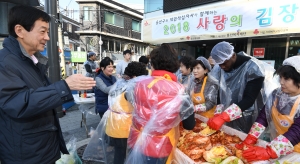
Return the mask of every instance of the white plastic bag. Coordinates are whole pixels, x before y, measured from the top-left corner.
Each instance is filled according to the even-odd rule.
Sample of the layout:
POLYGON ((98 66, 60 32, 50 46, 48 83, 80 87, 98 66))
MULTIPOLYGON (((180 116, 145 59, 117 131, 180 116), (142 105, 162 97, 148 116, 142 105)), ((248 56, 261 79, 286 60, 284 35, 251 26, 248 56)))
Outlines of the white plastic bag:
POLYGON ((69 152, 69 154, 62 154, 60 159, 59 160, 54 163, 56 164, 82 164, 82 161, 80 159, 77 154, 76 147, 76 143, 77 139, 73 136, 72 136, 69 141, 66 145, 67 149, 69 152))

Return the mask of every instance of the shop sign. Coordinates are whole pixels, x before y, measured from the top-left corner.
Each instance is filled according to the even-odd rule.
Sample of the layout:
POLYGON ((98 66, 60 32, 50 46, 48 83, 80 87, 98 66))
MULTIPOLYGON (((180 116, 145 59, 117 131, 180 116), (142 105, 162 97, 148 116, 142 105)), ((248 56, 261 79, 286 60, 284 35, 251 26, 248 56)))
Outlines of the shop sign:
POLYGON ((264 58, 265 52, 265 48, 253 48, 253 57, 260 58, 264 58))
POLYGON ((175 12, 164 14, 158 17, 146 19, 143 20, 143 41, 145 42, 157 44, 167 42, 176 42, 200 40, 206 40, 230 38, 235 38, 259 36, 275 35, 289 33, 299 33, 300 11, 300 7, 299 0, 294 0, 276 1, 276 3, 269 3, 273 1, 265 0, 243 0, 239 1, 230 1, 220 2, 207 6, 201 6, 190 9, 182 10, 175 12))
POLYGON ((86 52, 76 51, 72 51, 71 54, 71 62, 74 62, 72 63, 77 62, 82 63, 86 61, 87 60, 87 56, 86 52))
POLYGON ((69 45, 69 37, 68 36, 64 36, 64 41, 65 45, 69 45))

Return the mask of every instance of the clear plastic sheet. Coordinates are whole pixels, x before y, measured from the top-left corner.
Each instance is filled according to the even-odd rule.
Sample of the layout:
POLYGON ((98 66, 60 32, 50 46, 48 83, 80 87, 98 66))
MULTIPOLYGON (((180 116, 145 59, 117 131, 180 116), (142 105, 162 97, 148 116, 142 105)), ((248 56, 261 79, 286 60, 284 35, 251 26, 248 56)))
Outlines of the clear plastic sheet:
POLYGON ((261 77, 265 77, 264 85, 260 93, 253 106, 243 112, 243 118, 239 119, 233 121, 228 123, 227 125, 236 129, 246 132, 248 131, 255 120, 259 112, 262 108, 271 89, 267 89, 269 88, 268 82, 272 81, 273 74, 275 70, 271 66, 264 62, 258 60, 252 57, 248 62, 246 62, 238 68, 229 72, 226 72, 219 67, 219 65, 216 65, 211 72, 211 75, 216 78, 219 82, 219 93, 221 104, 223 104, 225 109, 233 103, 236 103, 242 100, 243 96, 244 90, 248 82, 254 79, 261 77))
POLYGON ((86 160, 87 161, 94 161, 108 163, 113 163, 114 153, 114 147, 110 146, 109 145, 109 139, 105 132, 105 127, 106 123, 109 113, 109 111, 106 111, 103 116, 95 131, 93 133, 91 137, 91 139, 86 148, 83 154, 82 159, 86 160))
POLYGON ((69 154, 62 154, 60 159, 55 162, 55 164, 82 164, 82 162, 77 154, 76 141, 78 140, 73 136, 72 136, 69 141, 66 145, 67 148, 69 152, 69 154))
MULTIPOLYGON (((277 99, 278 104, 277 102, 276 106, 278 110, 290 113, 290 110, 291 110, 294 103, 297 98, 298 97, 290 97, 286 94, 282 92, 280 88, 276 89, 275 89, 271 95, 269 97, 265 105, 266 117, 267 117, 268 125, 268 131, 270 134, 270 140, 272 140, 278 136, 275 126, 272 120, 271 114, 273 105, 275 100, 277 99), (288 109, 289 111, 285 111, 288 109)), ((297 114, 299 112, 298 110, 297 114)), ((298 109, 299 111, 299 106, 298 109)))
MULTIPOLYGON (((196 162, 194 161, 181 151, 180 149, 176 148, 175 153, 175 159, 173 160, 173 164, 200 164, 204 162, 196 162)), ((231 135, 235 135, 239 137, 239 138, 243 140, 246 138, 247 134, 244 133, 240 131, 233 129, 232 128, 225 125, 223 125, 221 129, 223 131, 227 134, 231 135)), ((268 143, 264 141, 259 139, 256 145, 259 146, 266 147, 266 146, 268 143)), ((207 122, 208 119, 200 115, 196 114, 195 117, 196 118, 204 122, 207 122)), ((256 162, 252 162, 252 164, 271 164, 271 162, 269 161, 258 161, 256 162)))
MULTIPOLYGON (((133 106, 125 99, 125 91, 128 85, 127 86, 128 81, 123 79, 118 79, 116 83, 112 87, 109 93, 108 100, 109 109, 105 113, 100 122, 97 128, 93 133, 91 140, 86 149, 83 155, 83 159, 92 161, 96 161, 108 163, 113 163, 114 157, 114 148, 111 143, 117 141, 115 140, 128 138, 130 125, 131 125, 132 115, 133 106)), ((113 146, 119 146, 118 144, 113 146)))
POLYGON ((78 106, 79 110, 83 113, 85 118, 88 118, 88 115, 97 115, 95 112, 95 105, 94 103, 91 103, 87 104, 81 104, 78 106))
MULTIPOLYGON (((285 156, 282 156, 278 159, 267 161, 260 161, 252 162, 252 164, 268 164, 275 163, 275 161, 277 161, 281 164, 285 162, 300 162, 300 154, 296 152, 294 152, 285 156)), ((175 159, 173 160, 173 164, 199 164, 202 162, 195 162, 181 151, 177 148, 176 147, 175 154, 175 159)), ((246 138, 247 134, 244 133, 231 128, 225 125, 223 125, 221 129, 223 131, 227 134, 233 135, 237 135, 239 137, 243 140, 246 138)), ((259 139, 258 138, 258 142, 256 144, 257 146, 266 147, 269 143, 263 140, 259 139)), ((196 114, 195 117, 196 118, 204 122, 207 122, 208 119, 202 116, 196 114)))
POLYGON ((166 79, 162 77, 143 77, 139 78, 135 78, 134 82, 128 84, 126 97, 131 99, 134 109, 131 129, 128 141, 128 147, 130 150, 127 159, 125 163, 129 164, 144 163, 149 159, 144 156, 155 158, 163 158, 171 156, 169 163, 171 161, 172 157, 171 153, 176 146, 179 135, 178 132, 178 124, 184 119, 188 118, 194 111, 193 104, 188 94, 185 93, 185 88, 180 84, 166 79))
POLYGON ((191 85, 193 82, 195 78, 194 79, 193 73, 192 73, 188 75, 183 77, 182 73, 179 73, 177 76, 178 82, 182 84, 185 88, 185 89, 188 94, 188 90, 189 92, 191 88, 191 85))
MULTIPOLYGON (((217 104, 217 97, 219 85, 218 81, 212 76, 211 77, 210 72, 207 77, 207 80, 206 85, 204 91, 204 95, 206 100, 208 100, 212 103, 215 103, 210 105, 210 106, 212 105, 213 106, 217 104)), ((194 89, 196 84, 194 81, 191 84, 190 91, 189 89, 188 94, 192 95, 194 93, 194 89)), ((208 104, 206 104, 207 107, 208 104)), ((207 101, 205 102, 207 103, 207 101)))

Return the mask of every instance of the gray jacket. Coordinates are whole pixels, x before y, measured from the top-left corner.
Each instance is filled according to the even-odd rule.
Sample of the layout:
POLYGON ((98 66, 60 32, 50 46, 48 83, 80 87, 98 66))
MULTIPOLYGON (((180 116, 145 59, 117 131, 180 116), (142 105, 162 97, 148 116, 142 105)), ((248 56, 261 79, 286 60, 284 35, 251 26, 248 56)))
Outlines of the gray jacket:
MULTIPOLYGON (((217 99, 218 91, 219 87, 218 82, 214 77, 212 77, 209 73, 208 76, 204 90, 205 103, 207 110, 208 110, 212 109, 216 104, 217 106, 217 99)), ((200 92, 203 85, 203 81, 198 81, 194 79, 191 83, 188 93, 191 95, 194 93, 198 93, 200 92)))
POLYGON ((95 69, 96 71, 97 65, 95 62, 96 61, 88 60, 84 62, 84 66, 86 70, 86 77, 90 77, 94 78, 96 74, 95 69))

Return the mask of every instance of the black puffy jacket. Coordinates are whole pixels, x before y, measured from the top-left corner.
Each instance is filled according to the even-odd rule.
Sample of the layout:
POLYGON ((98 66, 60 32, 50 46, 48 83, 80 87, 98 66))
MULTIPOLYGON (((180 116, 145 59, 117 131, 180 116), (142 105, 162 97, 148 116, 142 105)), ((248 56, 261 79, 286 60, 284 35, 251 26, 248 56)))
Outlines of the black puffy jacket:
POLYGON ((4 164, 46 164, 53 163, 60 158, 60 152, 68 154, 62 134, 58 119, 56 115, 55 108, 61 105, 65 102, 73 99, 71 92, 65 81, 59 81, 52 84, 51 85, 46 75, 47 67, 47 59, 39 53, 35 54, 39 61, 36 66, 30 58, 24 55, 25 51, 19 43, 14 37, 10 36, 4 40, 2 51, 0 49, 0 137, 0 161, 4 164))

